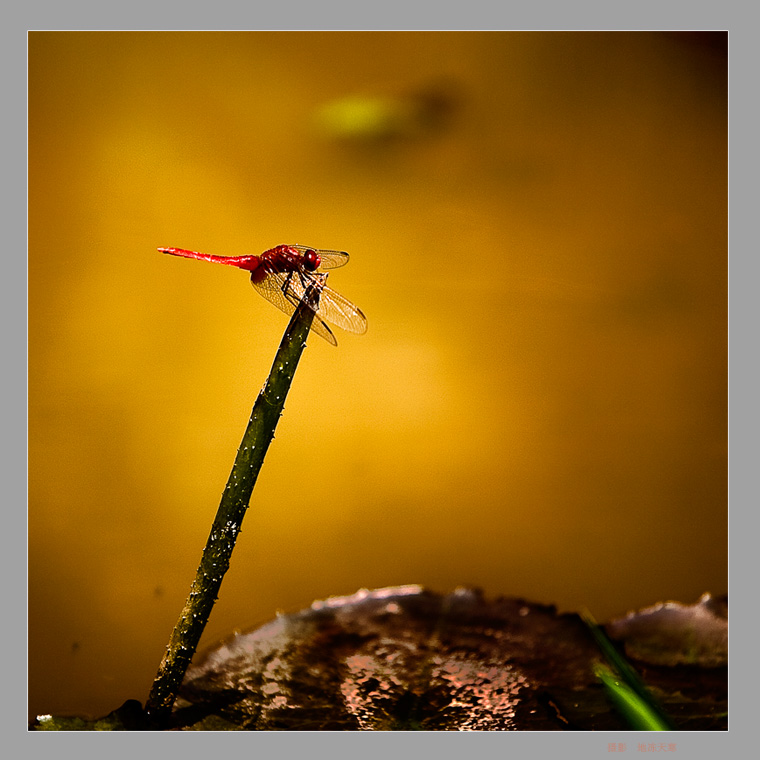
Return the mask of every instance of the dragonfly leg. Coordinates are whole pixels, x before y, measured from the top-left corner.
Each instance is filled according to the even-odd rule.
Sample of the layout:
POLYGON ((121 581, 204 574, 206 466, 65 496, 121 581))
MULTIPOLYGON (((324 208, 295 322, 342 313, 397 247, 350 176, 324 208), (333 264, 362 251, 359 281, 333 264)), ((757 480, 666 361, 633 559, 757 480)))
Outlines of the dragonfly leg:
POLYGON ((290 270, 285 278, 281 286, 281 290, 285 298, 292 304, 297 307, 300 302, 301 302, 302 298, 291 285, 294 272, 290 270))
POLYGON ((282 291, 284 296, 289 297, 290 288, 290 284, 293 273, 291 270, 287 275, 282 285, 282 291))
POLYGON ((282 284, 281 290, 286 299, 287 299, 296 306, 302 300, 302 296, 310 285, 315 286, 318 291, 321 291, 325 284, 327 277, 327 273, 309 274, 303 272, 299 270, 293 270, 288 272, 282 284), (301 288, 301 296, 295 289, 291 287, 292 279, 294 274, 298 276, 301 288))

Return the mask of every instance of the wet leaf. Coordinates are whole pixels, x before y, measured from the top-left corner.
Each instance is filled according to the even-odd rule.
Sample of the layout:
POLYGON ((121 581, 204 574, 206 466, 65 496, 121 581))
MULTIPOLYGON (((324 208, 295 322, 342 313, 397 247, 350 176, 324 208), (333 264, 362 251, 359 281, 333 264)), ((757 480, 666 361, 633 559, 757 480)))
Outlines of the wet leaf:
MULTIPOLYGON (((208 651, 188 670, 174 714, 175 724, 195 729, 226 728, 254 730, 606 730, 627 728, 594 674, 594 664, 603 658, 585 625, 576 614, 557 614, 555 608, 504 597, 487 602, 477 590, 459 589, 446 597, 412 586, 367 591, 314 603, 310 609, 278 618, 251 632, 238 634, 208 651)), ((706 669, 696 666, 658 669, 653 690, 680 727, 695 729, 725 729, 726 668, 710 669, 704 693, 685 696, 680 690, 686 669, 693 680, 706 669)))
POLYGON ((46 715, 38 716, 32 723, 29 730, 42 731, 116 731, 139 730, 145 729, 147 725, 141 704, 136 700, 127 700, 121 707, 101 718, 90 720, 79 717, 70 717, 46 715))
POLYGON ((627 656, 645 662, 657 665, 699 665, 703 667, 727 666, 728 656, 727 598, 715 598, 705 593, 696 604, 686 605, 676 602, 665 602, 632 613, 608 623, 607 630, 612 638, 622 642, 627 656))

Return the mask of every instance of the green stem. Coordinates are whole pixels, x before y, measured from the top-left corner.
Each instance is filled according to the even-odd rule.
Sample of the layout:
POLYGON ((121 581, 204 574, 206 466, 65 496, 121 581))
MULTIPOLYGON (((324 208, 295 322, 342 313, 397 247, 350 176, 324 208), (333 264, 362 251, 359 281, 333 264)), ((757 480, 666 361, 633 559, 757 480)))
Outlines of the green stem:
POLYGON ((184 608, 174 628, 147 701, 145 711, 151 726, 157 728, 167 727, 178 690, 194 654, 218 594, 224 575, 228 569, 232 552, 257 478, 280 416, 318 304, 320 290, 312 285, 304 295, 285 332, 266 383, 256 400, 225 489, 184 608))

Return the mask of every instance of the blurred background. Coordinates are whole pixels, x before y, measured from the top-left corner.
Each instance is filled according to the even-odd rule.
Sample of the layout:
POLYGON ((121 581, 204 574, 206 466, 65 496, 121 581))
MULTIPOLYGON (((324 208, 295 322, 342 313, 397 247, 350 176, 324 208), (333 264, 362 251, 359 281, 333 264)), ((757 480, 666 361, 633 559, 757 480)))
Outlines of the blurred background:
POLYGON ((244 272, 158 254, 158 246, 184 247, 222 255, 256 254, 281 243, 348 250, 352 262, 330 275, 330 284, 366 312, 370 328, 364 337, 337 332, 337 349, 311 335, 201 647, 319 598, 389 585, 419 583, 443 593, 463 584, 577 611, 585 605, 601 620, 662 600, 694 601, 702 593, 727 591, 727 35, 700 33, 31 33, 29 38, 29 475, 28 548, 29 713, 103 715, 130 697, 144 701, 189 587, 256 395, 265 379, 288 318, 253 291, 244 272))

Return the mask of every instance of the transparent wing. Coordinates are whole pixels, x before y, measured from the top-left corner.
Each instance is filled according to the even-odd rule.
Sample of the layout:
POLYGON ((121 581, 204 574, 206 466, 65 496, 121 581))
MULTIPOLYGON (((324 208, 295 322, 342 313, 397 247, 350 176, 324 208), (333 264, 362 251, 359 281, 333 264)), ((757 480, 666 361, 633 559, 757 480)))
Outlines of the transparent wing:
POLYGON ((367 319, 361 310, 347 299, 326 285, 323 288, 317 312, 318 315, 329 322, 346 331, 357 334, 364 334, 367 330, 367 319))
POLYGON ((312 329, 329 342, 338 345, 333 334, 324 322, 326 321, 349 332, 361 334, 367 331, 367 320, 361 310, 341 295, 324 284, 323 277, 302 271, 281 272, 271 271, 261 282, 251 282, 260 294, 287 314, 292 314, 310 284, 317 283, 320 287, 321 294, 312 329))
MULTIPOLYGON (((260 294, 288 315, 292 315, 297 307, 305 290, 301 285, 300 289, 296 289, 292 280, 301 281, 297 274, 286 274, 272 271, 262 282, 256 282, 251 278, 252 285, 260 294), (286 282, 290 279, 290 283, 286 282)), ((317 310, 310 329, 318 335, 336 347, 338 342, 331 330, 318 316, 319 310, 317 310)))
POLYGON ((297 249, 302 256, 308 251, 313 250, 319 254, 321 261, 319 270, 337 268, 345 265, 349 259, 349 254, 341 251, 326 249, 320 249, 309 246, 301 245, 294 245, 290 247, 297 249))

